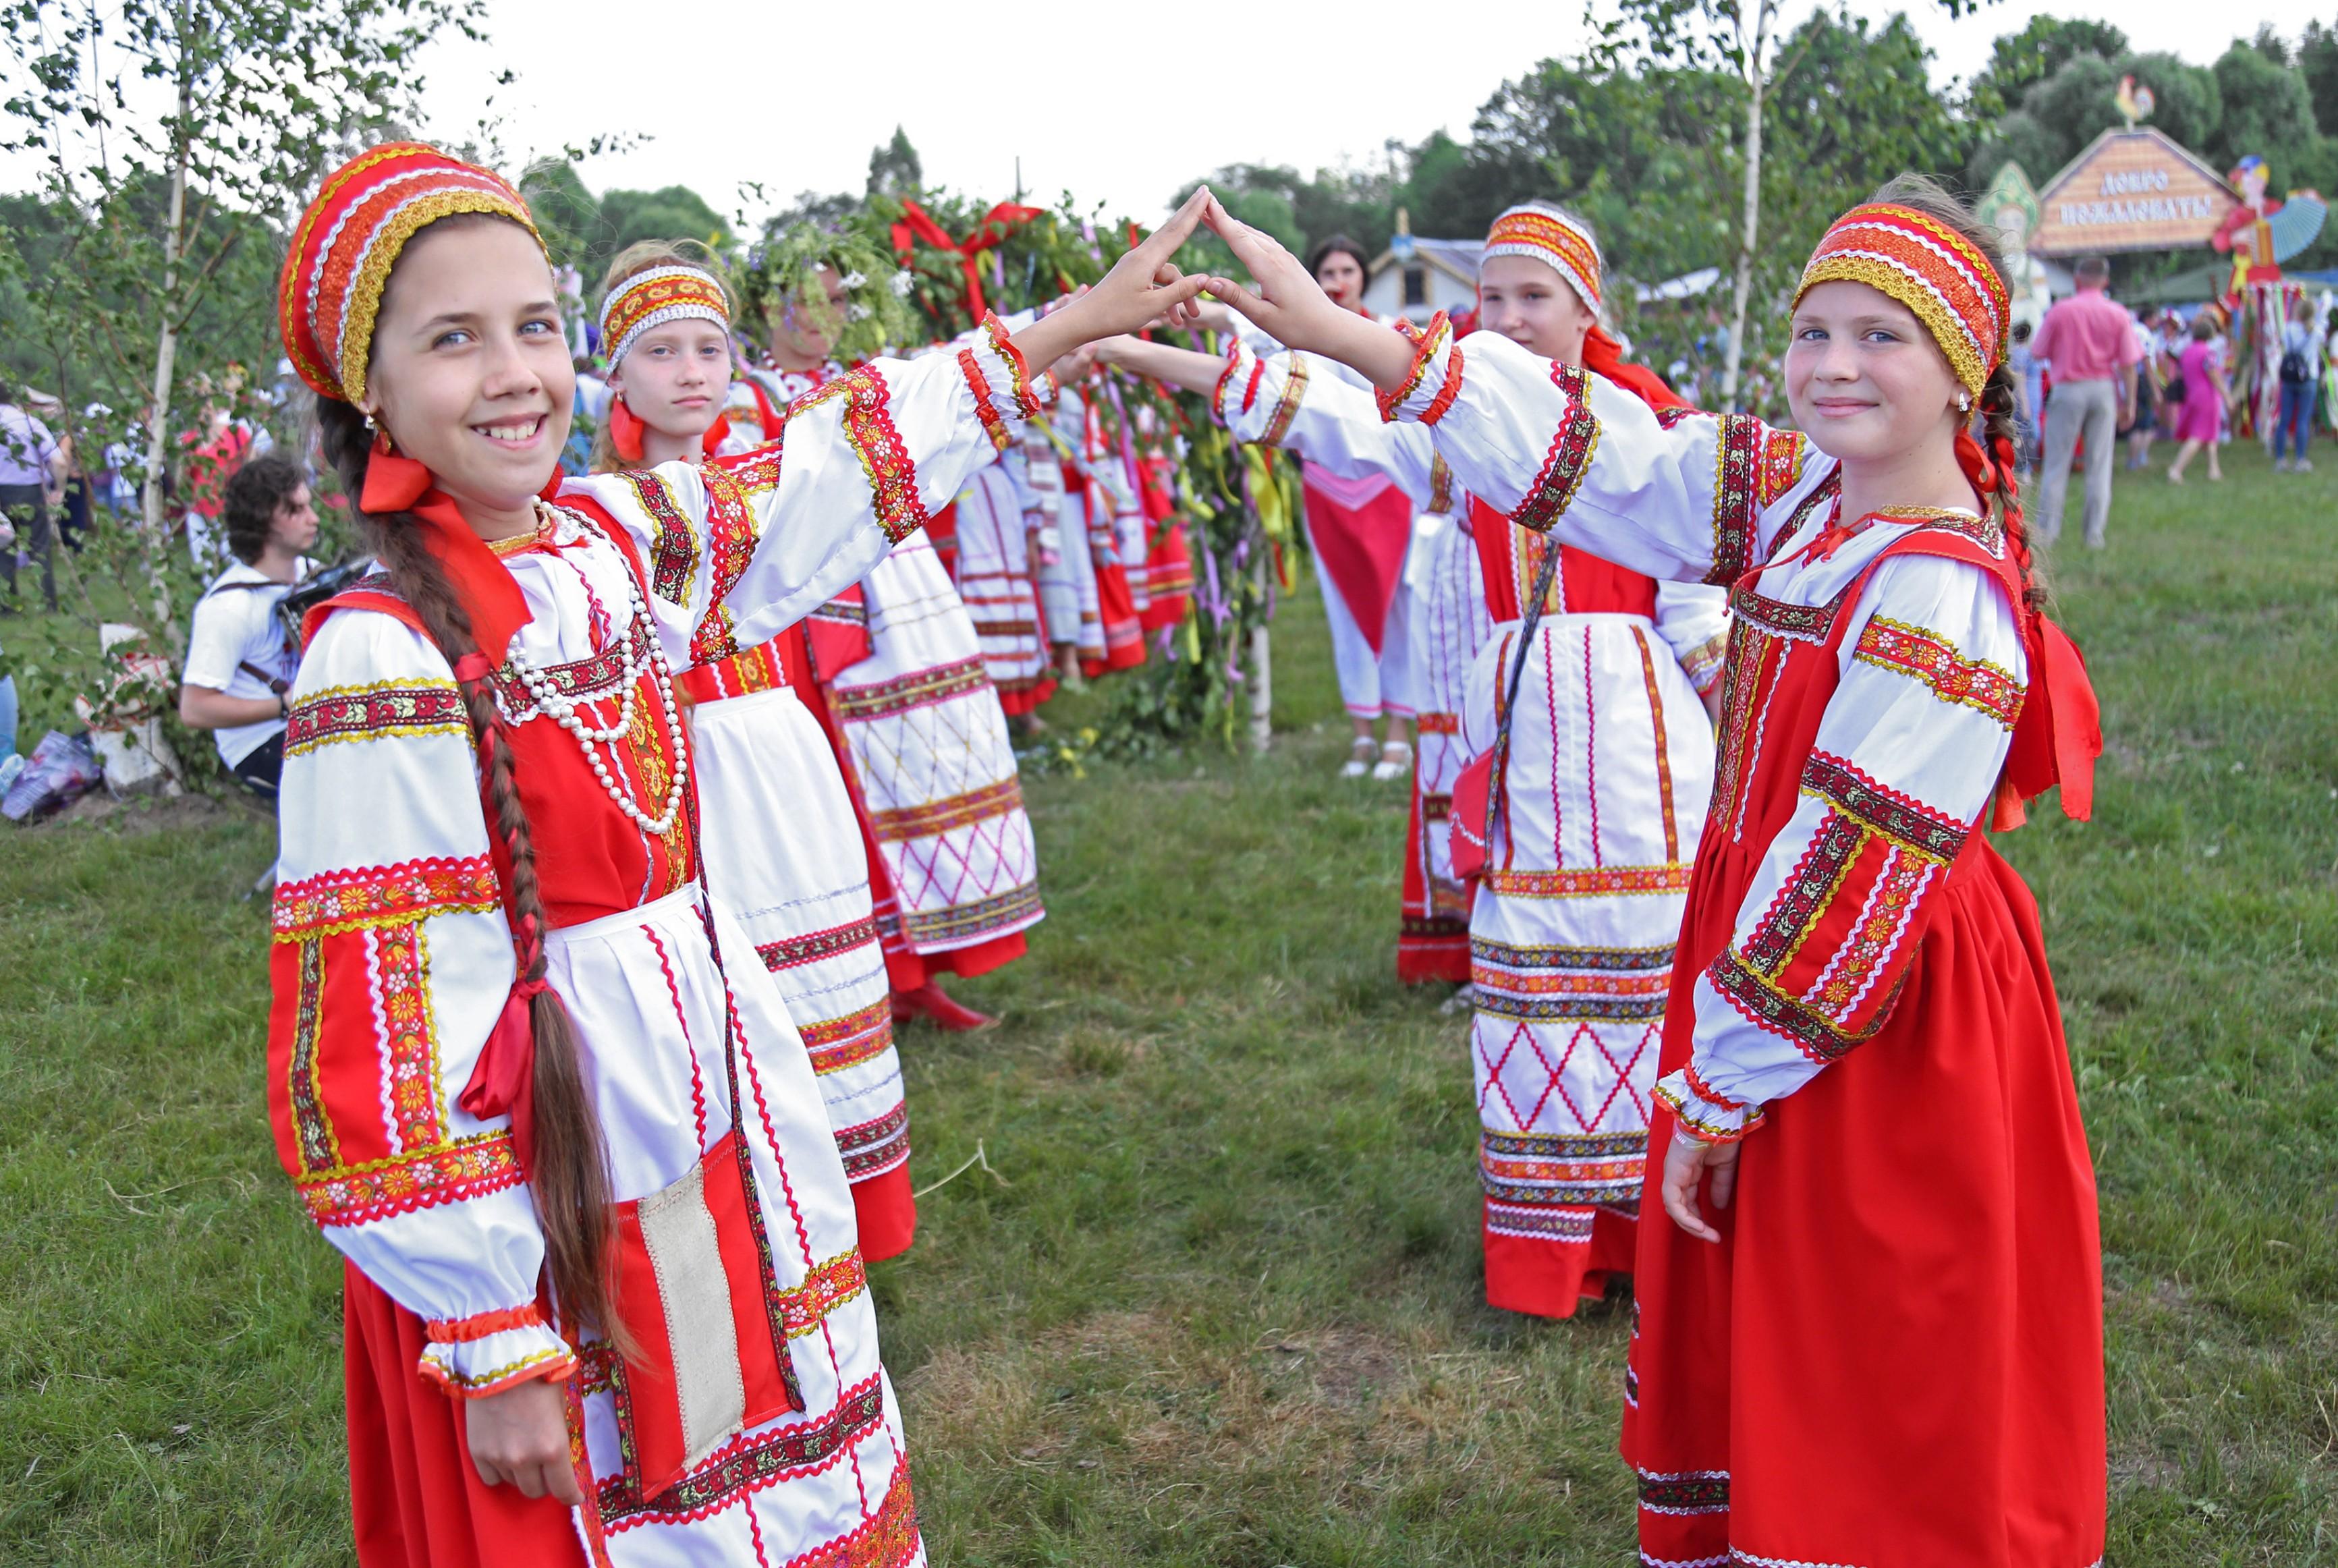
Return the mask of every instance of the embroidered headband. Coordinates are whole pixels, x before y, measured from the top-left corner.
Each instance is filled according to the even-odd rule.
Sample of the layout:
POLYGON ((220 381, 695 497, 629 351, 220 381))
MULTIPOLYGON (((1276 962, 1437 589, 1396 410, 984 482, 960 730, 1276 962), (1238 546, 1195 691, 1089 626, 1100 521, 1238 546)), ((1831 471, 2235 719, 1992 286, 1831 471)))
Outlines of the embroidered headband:
POLYGON ((1482 258, 1512 255, 1529 257, 1553 267, 1570 284, 1586 305, 1596 309, 1599 304, 1603 265, 1600 250, 1586 224, 1557 209, 1537 202, 1511 207, 1498 215, 1488 230, 1482 258))
POLYGON ((700 268, 677 264, 652 268, 626 278, 612 288, 602 306, 599 326, 608 368, 612 374, 643 335, 656 327, 677 320, 703 319, 728 328, 731 318, 727 292, 712 273, 700 268))
POLYGON ((1871 203, 1853 208, 1836 220, 1821 240, 1805 267, 1794 296, 1795 305, 1812 288, 1825 281, 1852 281, 1869 285, 1909 308, 1930 333, 1963 388, 1977 397, 2000 359, 2009 328, 2009 300, 2002 280, 1989 260, 1953 230, 1913 209, 1891 203, 1871 203))
POLYGON ((488 214, 510 220, 542 243, 524 200, 498 174, 456 160, 423 142, 388 142, 363 152, 328 176, 297 225, 280 280, 280 325, 287 356, 304 383, 320 395, 355 403, 361 401, 382 293, 398 255, 418 232, 434 221, 459 213, 488 214))

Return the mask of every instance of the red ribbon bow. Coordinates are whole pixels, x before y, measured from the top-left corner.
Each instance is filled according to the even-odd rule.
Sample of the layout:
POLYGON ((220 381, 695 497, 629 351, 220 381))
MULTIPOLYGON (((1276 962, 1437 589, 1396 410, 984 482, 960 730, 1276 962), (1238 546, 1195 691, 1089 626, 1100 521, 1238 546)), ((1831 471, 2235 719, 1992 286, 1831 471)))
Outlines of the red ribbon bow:
POLYGON ((535 1044, 531 1011, 532 998, 549 988, 546 979, 518 979, 512 987, 484 1046, 475 1070, 457 1099, 459 1106, 470 1115, 484 1120, 508 1112, 522 1172, 530 1174, 534 1169, 533 1073, 535 1044))
POLYGON ((964 241, 955 241, 915 200, 904 200, 902 220, 891 225, 891 236, 897 254, 905 261, 912 255, 914 240, 958 257, 965 281, 964 301, 972 318, 978 323, 987 312, 976 260, 984 252, 1001 245, 1018 227, 1043 215, 1045 210, 1005 201, 992 208, 964 241))

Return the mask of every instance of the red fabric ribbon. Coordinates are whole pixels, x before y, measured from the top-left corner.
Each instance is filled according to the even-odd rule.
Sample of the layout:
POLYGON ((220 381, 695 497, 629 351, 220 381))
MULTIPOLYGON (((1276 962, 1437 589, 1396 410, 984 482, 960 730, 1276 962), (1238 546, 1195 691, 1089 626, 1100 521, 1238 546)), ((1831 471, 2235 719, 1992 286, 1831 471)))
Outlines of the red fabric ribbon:
MULTIPOLYGON (((645 463, 645 442, 648 426, 632 409, 622 394, 612 401, 608 417, 613 449, 620 462, 629 466, 639 466, 645 463)), ((700 444, 702 456, 710 457, 717 456, 731 429, 728 411, 719 412, 713 423, 702 433, 700 444)), ((759 407, 769 407, 757 388, 759 407)), ((771 439, 767 419, 765 439, 771 439)))
MULTIPOLYGON (((2099 709, 2080 651, 2056 622, 2024 603, 2016 604, 2029 668, 2029 689, 2017 721, 1992 814, 1991 828, 2002 831, 2025 822, 2024 802, 2058 785, 2061 809, 2074 820, 2090 819, 2095 762, 2103 750, 2099 709)), ((1986 448, 1969 428, 1959 429, 1954 448, 1960 467, 1983 500, 2002 491, 2006 539, 2025 588, 2030 575, 2030 555, 2017 489, 2010 478, 2014 457, 2010 442, 1999 436, 1986 448)))
MULTIPOLYGON (((358 504, 364 512, 378 515, 404 512, 413 514, 424 530, 424 543, 439 563, 471 622, 475 642, 492 668, 501 663, 513 638, 532 617, 518 586, 502 562, 465 520, 457 503, 436 486, 433 475, 425 465, 391 448, 378 434, 369 454, 367 478, 358 504)), ((556 466, 542 495, 555 495, 562 476, 556 466)))
POLYGON ((473 1073, 457 1098, 459 1106, 470 1115, 484 1120, 508 1113, 516 1152, 524 1174, 534 1171, 533 1073, 535 1044, 531 1009, 533 997, 549 989, 548 982, 541 978, 516 980, 483 1048, 473 1073))
POLYGON ((613 449, 619 461, 632 467, 643 462, 646 426, 632 409, 621 394, 613 400, 609 407, 608 423, 613 449))
POLYGON ((1003 243, 1017 228, 1045 214, 1043 209, 1002 201, 990 210, 964 241, 956 241, 914 199, 902 201, 903 219, 891 226, 891 236, 897 254, 906 261, 913 252, 913 240, 921 240, 932 248, 958 256, 965 281, 964 301, 972 318, 979 323, 987 310, 976 262, 980 254, 1003 243))
POLYGON ((1584 368, 1636 394, 1653 409, 1686 407, 1686 401, 1648 367, 1624 361, 1621 345, 1595 323, 1586 335, 1583 353, 1584 368))

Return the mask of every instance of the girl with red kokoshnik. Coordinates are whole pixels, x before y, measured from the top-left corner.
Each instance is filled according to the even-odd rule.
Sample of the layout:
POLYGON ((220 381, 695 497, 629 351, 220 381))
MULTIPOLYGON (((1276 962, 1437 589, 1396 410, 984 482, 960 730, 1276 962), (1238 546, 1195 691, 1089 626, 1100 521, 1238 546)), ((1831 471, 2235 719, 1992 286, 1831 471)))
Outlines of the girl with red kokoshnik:
POLYGON ((869 364, 790 410, 784 438, 741 457, 561 481, 573 381, 549 268, 526 206, 506 181, 417 143, 389 143, 330 174, 295 230, 279 300, 287 355, 318 395, 321 432, 384 570, 312 616, 286 739, 270 1047, 270 1110, 281 1156, 312 1215, 348 1260, 345 1320, 354 1534, 364 1568, 566 1563, 912 1565, 924 1560, 895 1405, 880 1363, 848 1182, 806 1048, 737 917, 704 887, 689 731, 672 687, 715 625, 752 650, 855 580, 956 491, 1040 399, 1026 367, 1184 306, 1198 286, 1166 264, 1199 218, 1200 195, 1086 297, 1012 338, 996 325, 958 353, 869 364))
MULTIPOLYGON (((861 1256, 871 1262, 902 1253, 915 1236, 907 1114, 886 973, 855 811, 820 717, 809 638, 802 622, 751 648, 737 643, 727 608, 703 620, 677 682, 687 701, 708 888, 736 915, 806 1044, 852 1189, 861 1256)), ((631 247, 610 264, 599 319, 613 399, 594 452, 594 470, 605 473, 745 454, 783 434, 784 416, 750 384, 743 408, 732 377, 731 296, 700 250, 653 240, 631 247)), ((726 489, 731 478, 719 465, 707 467, 705 483, 727 504, 710 508, 710 544, 729 570, 744 564, 753 542, 752 512, 726 489)), ((685 593, 690 582, 675 573, 658 588, 665 595, 685 593)), ((678 534, 652 553, 685 553, 693 546, 678 534)))
POLYGON ((2087 817, 2101 735, 2078 651, 2041 612, 2014 485, 2007 294, 1970 214, 1928 181, 1904 180, 1839 219, 1814 251, 1797 290, 1785 379, 1801 435, 1742 416, 1655 409, 1629 392, 1485 332, 1457 344, 1441 318, 1412 347, 1331 307, 1286 251, 1213 206, 1208 219, 1259 281, 1257 294, 1214 279, 1209 288, 1285 344, 1346 360, 1380 387, 1384 416, 1423 425, 1469 492, 1519 523, 1655 576, 1729 585, 1733 607, 1714 792, 1696 857, 1665 1020, 1636 1277, 1622 1450, 1639 1475, 1641 1562, 1660 1568, 1732 1563, 1893 1568, 2085 1568, 2102 1558, 2107 1492, 2098 1242, 2094 1182, 2034 901, 1982 831, 2019 825, 2025 800, 2058 783, 2069 815, 2087 817))

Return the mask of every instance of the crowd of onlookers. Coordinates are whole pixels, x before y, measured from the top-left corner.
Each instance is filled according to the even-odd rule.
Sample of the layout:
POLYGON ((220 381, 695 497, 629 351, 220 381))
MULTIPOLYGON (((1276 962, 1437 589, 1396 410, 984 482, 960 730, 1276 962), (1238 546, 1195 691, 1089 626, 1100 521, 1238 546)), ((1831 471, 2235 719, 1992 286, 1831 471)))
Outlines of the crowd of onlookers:
MULTIPOLYGON (((166 525, 183 539, 192 563, 208 583, 192 607, 177 701, 178 719, 190 728, 210 731, 225 770, 257 798, 274 798, 290 691, 297 662, 296 630, 279 605, 316 568, 306 554, 318 537, 318 517, 304 468, 275 449, 266 425, 236 415, 236 387, 222 395, 203 397, 192 426, 181 434, 161 485, 166 525)), ((145 458, 137 431, 104 448, 94 464, 81 460, 55 407, 0 381, 0 615, 15 615, 27 597, 18 582, 20 569, 38 572, 44 602, 56 611, 56 550, 78 551, 90 531, 95 507, 129 521, 140 517, 145 458)), ((17 698, 13 678, 0 674, 0 795, 5 795, 25 763, 16 753, 17 698)), ((93 407, 85 416, 88 427, 103 428, 108 410, 93 407)))
MULTIPOLYGON (((2181 485, 2191 464, 2205 453, 2209 480, 2222 480, 2218 447, 2233 437, 2240 412, 2224 313, 2215 304, 2133 311, 2110 298, 2107 261, 2090 257, 2075 269, 2076 289, 2052 306, 2035 328, 2017 322, 2009 358, 2021 384, 2026 455, 2039 479, 2033 528, 2038 542, 2050 544, 2060 535, 2072 466, 2084 456, 2083 538, 2090 548, 2106 544, 2116 452, 2123 441, 2129 472, 2146 467, 2155 441, 2163 436, 2177 445, 2166 476, 2181 485)), ((2315 418, 2338 416, 2338 407, 2325 407, 2325 384, 2338 377, 2338 314, 2303 296, 2293 299, 2280 325, 2278 417, 2272 434, 2275 473, 2311 471, 2308 446, 2315 418)))

